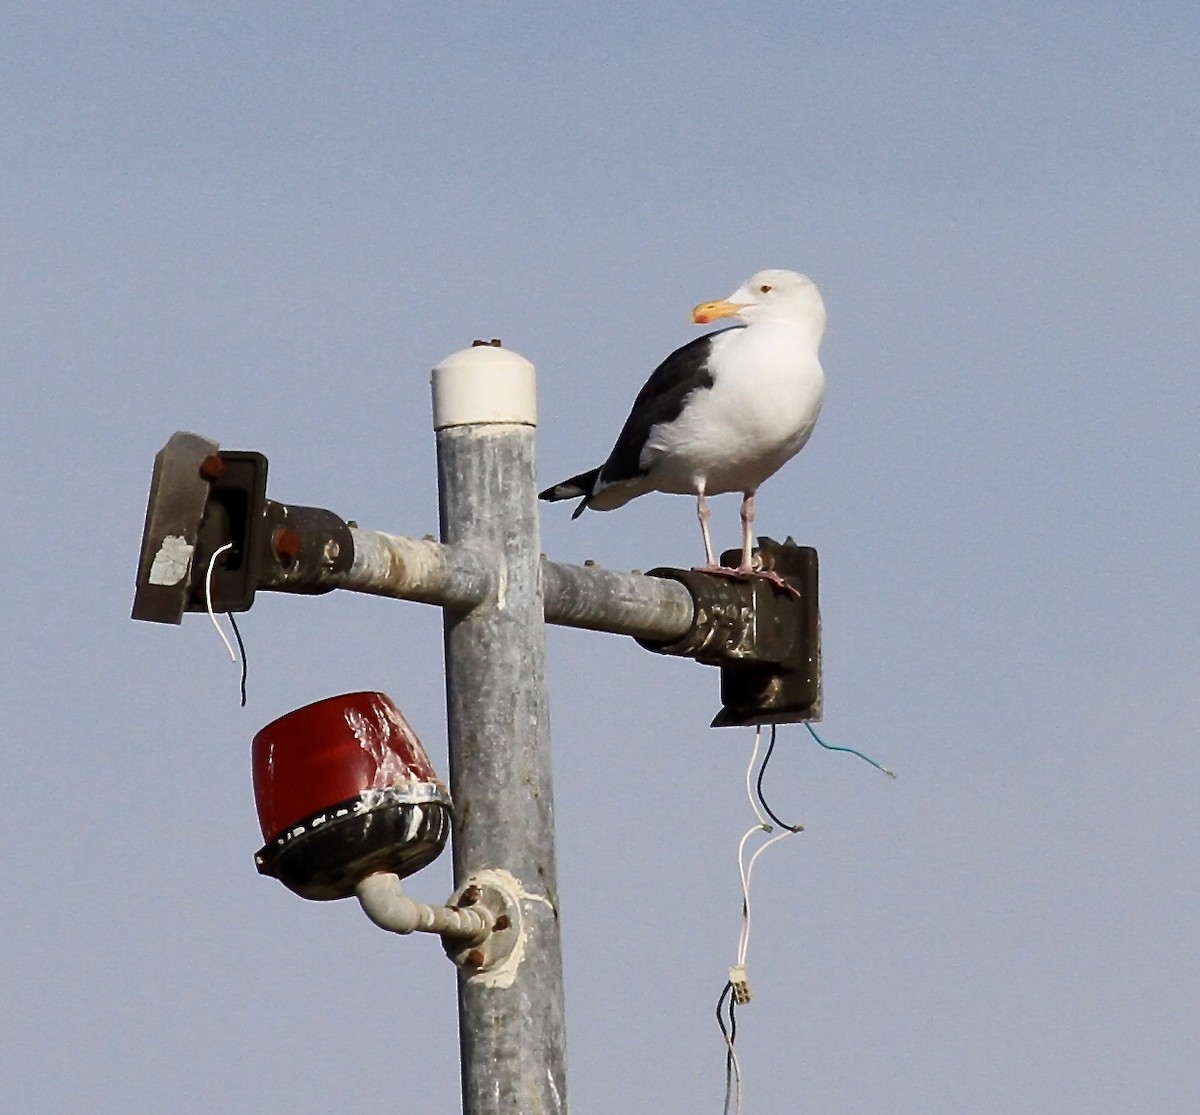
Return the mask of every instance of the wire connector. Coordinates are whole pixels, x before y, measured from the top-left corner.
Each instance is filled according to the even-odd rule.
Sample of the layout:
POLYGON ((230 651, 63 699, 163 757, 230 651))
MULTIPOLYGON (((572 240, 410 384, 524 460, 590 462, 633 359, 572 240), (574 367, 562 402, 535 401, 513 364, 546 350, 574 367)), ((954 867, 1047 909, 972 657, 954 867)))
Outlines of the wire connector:
POLYGON ((728 976, 736 1005, 747 1005, 753 997, 749 986, 745 965, 739 964, 729 968, 728 976))

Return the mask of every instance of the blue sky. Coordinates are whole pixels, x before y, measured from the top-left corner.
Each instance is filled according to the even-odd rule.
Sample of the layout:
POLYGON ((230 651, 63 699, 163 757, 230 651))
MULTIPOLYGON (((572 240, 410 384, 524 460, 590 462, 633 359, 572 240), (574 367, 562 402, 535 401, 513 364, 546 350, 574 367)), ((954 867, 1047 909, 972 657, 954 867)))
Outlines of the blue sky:
MULTIPOLYGON (((759 862, 750 970, 757 997, 739 1017, 748 1111, 1191 1113, 1199 1087, 1196 786, 1200 618, 1195 602, 1200 244, 1200 16, 1189 3, 819 5, 750 2, 739 5, 605 5, 49 4, 0 14, 0 451, 4 466, 5 869, 0 878, 3 1077, 14 1111, 325 1111, 333 1104, 458 1103, 453 973, 436 944, 383 935, 348 903, 307 904, 257 874, 248 746, 256 729, 292 708, 338 692, 377 687, 397 699, 445 771, 439 615, 431 608, 341 594, 314 600, 263 595, 242 624, 250 655, 249 708, 238 708, 236 673, 204 620, 164 629, 127 619, 152 456, 175 429, 268 454, 272 497, 326 507, 375 528, 420 536, 437 528, 427 370, 474 338, 498 336, 539 367, 539 474, 547 484, 602 460, 641 381, 664 354, 696 334, 687 312, 765 266, 803 269, 822 287, 829 312, 826 407, 810 446, 759 493, 760 530, 817 546, 822 557, 827 739, 866 750, 899 772, 896 782, 787 730, 771 772, 771 804, 808 827, 759 862)), ((723 1055, 711 1011, 737 943, 736 842, 751 820, 740 788, 750 733, 706 728, 717 704, 716 673, 613 637, 552 630, 549 653, 573 1109, 719 1111, 723 1055)), ((690 500, 656 495, 604 516, 544 509, 543 547, 552 557, 625 569, 696 562, 702 555, 690 500)), ((429 901, 450 893, 447 856, 410 888, 429 901)), ((717 543, 737 543, 736 496, 714 501, 717 543)))

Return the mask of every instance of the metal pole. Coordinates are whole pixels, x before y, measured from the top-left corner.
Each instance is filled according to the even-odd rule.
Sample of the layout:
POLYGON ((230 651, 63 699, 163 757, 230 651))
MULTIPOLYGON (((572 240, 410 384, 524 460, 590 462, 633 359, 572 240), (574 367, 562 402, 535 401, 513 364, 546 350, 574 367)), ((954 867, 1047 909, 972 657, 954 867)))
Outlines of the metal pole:
MULTIPOLYGON (((541 557, 545 621, 552 624, 630 635, 653 640, 674 641, 690 629, 695 615, 692 596, 680 582, 644 575, 555 562, 541 557)), ((335 582, 340 589, 436 604, 457 611, 468 611, 495 593, 495 573, 487 566, 490 559, 469 546, 448 546, 431 538, 415 539, 355 527, 351 529, 355 552, 353 566, 335 582)))
POLYGON ((480 346, 451 355, 433 371, 434 421, 437 439, 442 537, 448 546, 486 555, 486 566, 496 570, 494 592, 469 612, 445 611, 446 674, 451 788, 455 804, 454 861, 456 885, 478 871, 501 870, 511 874, 520 896, 522 939, 515 953, 520 962, 501 971, 459 975, 459 1021, 464 1115, 558 1114, 567 1111, 564 1014, 549 743, 548 703, 544 675, 544 630, 534 458, 536 407, 533 366, 516 354, 498 347, 480 346))

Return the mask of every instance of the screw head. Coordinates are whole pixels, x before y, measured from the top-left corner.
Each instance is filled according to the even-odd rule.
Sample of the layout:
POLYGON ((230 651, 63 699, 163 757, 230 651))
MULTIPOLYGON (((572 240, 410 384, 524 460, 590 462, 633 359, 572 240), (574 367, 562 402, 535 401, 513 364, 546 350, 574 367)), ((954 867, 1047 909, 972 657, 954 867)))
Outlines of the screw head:
POLYGON ((485 961, 485 957, 483 951, 477 947, 468 951, 463 958, 465 964, 470 967, 477 968, 482 967, 485 961))
POLYGON ((225 470, 225 462, 218 454, 210 454, 204 458, 199 467, 200 474, 205 480, 214 481, 219 480, 225 470))
POLYGON ((289 564, 297 559, 300 553, 301 545, 301 539, 299 534, 296 530, 289 528, 277 528, 272 537, 272 544, 276 557, 285 564, 289 564))

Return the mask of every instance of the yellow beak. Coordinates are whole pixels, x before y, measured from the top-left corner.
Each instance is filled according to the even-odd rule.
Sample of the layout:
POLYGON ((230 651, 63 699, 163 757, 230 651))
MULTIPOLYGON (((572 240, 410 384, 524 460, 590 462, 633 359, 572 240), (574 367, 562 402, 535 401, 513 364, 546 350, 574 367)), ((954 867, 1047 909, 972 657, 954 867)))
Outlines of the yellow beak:
POLYGON ((745 306, 726 300, 720 300, 702 303, 696 306, 692 312, 692 321, 697 324, 707 324, 715 320, 736 315, 745 306))

